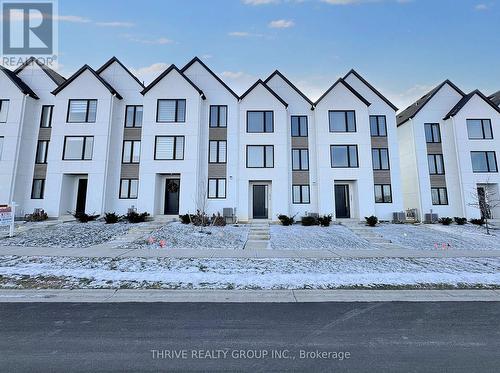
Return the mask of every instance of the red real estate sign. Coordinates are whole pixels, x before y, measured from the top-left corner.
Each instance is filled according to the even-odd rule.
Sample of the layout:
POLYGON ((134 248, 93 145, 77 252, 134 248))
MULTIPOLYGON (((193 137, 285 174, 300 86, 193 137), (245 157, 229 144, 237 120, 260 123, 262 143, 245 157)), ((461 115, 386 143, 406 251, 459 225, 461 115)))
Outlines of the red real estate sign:
POLYGON ((8 206, 3 206, 1 207, 0 208, 0 226, 10 225, 12 221, 12 208, 8 206))

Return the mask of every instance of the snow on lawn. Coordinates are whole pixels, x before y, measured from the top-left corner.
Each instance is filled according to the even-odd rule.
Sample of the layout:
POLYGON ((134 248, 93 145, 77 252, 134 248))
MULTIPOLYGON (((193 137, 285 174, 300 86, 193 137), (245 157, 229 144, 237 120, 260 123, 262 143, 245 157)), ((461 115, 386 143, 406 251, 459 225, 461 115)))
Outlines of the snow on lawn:
POLYGON ((190 224, 183 224, 179 222, 172 222, 163 226, 149 234, 134 242, 125 246, 127 248, 160 248, 160 240, 163 240, 166 248, 184 248, 207 249, 214 248, 237 249, 242 249, 247 239, 249 228, 245 225, 233 226, 235 225, 228 225, 223 227, 213 226, 200 228, 190 224), (154 242, 148 242, 152 238, 154 242))
POLYGON ((330 249, 372 249, 369 242, 357 236, 344 226, 338 225, 333 225, 329 227, 293 225, 294 226, 270 225, 270 232, 271 238, 270 240, 272 249, 315 249, 319 250, 330 249))
POLYGON ((40 247, 87 247, 103 243, 119 236, 126 234, 132 225, 127 223, 107 224, 100 221, 95 221, 86 223, 74 222, 61 223, 54 225, 41 225, 28 230, 17 233, 13 238, 0 238, 0 246, 17 246, 40 247))
POLYGON ((408 288, 467 287, 500 287, 500 258, 350 258, 328 259, 206 259, 126 258, 115 259, 107 258, 30 257, 7 256, 0 258, 0 287, 45 287, 51 284, 67 288, 172 288, 249 289, 356 288, 360 287, 371 288, 404 287, 408 288))
POLYGON ((500 230, 492 230, 492 235, 487 235, 484 227, 467 224, 463 226, 456 225, 444 226, 440 224, 422 225, 383 224, 375 228, 375 231, 381 235, 386 239, 390 240, 394 243, 408 248, 422 250, 429 250, 437 248, 442 250, 443 244, 449 249, 462 249, 477 250, 500 249, 500 230))

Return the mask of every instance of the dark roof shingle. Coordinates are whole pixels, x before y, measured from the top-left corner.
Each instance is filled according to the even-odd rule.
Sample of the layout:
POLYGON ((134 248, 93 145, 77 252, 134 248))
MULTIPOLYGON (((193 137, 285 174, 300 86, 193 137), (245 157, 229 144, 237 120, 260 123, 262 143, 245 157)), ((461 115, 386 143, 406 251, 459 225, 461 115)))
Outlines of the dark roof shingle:
POLYGON ((450 111, 443 119, 446 120, 456 115, 475 95, 477 95, 498 112, 500 113, 500 107, 496 106, 492 101, 481 92, 478 90, 474 90, 468 94, 463 97, 450 111))
POLYGON ((495 105, 500 106, 500 91, 499 91, 489 96, 489 98, 495 105))

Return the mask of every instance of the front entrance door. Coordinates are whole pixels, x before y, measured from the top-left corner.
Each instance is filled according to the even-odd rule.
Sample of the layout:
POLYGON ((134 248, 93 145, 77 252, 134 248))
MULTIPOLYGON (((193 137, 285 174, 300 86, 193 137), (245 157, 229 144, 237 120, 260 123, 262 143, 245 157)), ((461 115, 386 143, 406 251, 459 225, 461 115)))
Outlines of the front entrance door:
POLYGON ((486 219, 491 219, 491 211, 488 205, 486 198, 486 192, 484 187, 478 187, 477 189, 478 201, 481 213, 481 218, 486 219))
POLYGON ((180 179, 166 179, 165 188, 165 192, 164 215, 179 215, 179 201, 180 183, 180 179))
POLYGON ((267 199, 267 195, 268 185, 253 185, 253 219, 268 219, 267 199))
POLYGON ((76 213, 85 213, 86 202, 87 188, 88 180, 86 179, 80 178, 82 179, 78 179, 78 186, 76 204, 76 213))
POLYGON ((350 218, 349 190, 349 185, 335 185, 335 208, 336 218, 350 218))

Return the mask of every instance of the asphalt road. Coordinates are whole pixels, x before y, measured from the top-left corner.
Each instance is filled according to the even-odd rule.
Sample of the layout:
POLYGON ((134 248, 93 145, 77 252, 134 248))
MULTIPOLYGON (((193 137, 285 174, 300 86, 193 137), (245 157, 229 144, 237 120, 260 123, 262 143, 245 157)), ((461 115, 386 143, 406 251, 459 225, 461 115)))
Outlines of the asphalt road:
POLYGON ((498 372, 500 364, 500 303, 483 302, 397 303, 289 303, 281 304, 259 303, 99 303, 0 303, 0 371, 5 372, 43 372, 132 371, 136 372, 159 371, 290 371, 313 372, 317 371, 342 372, 498 372), (321 355, 317 351, 330 353, 321 355))

